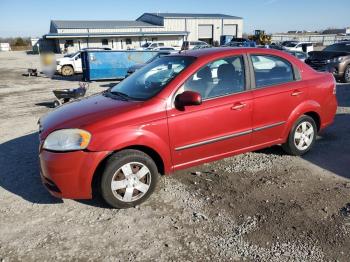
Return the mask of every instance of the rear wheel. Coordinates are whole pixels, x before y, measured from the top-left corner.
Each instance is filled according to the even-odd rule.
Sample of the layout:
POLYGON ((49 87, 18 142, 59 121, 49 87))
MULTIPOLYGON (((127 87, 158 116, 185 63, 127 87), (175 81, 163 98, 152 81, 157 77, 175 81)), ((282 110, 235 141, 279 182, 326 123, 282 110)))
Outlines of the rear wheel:
POLYGON ((126 208, 133 207, 143 202, 151 195, 155 188, 159 177, 157 167, 153 160, 146 154, 137 150, 124 150, 113 155, 107 162, 106 167, 102 175, 101 182, 101 192, 104 199, 108 204, 115 208, 126 208))
POLYGON ((66 65, 62 67, 61 70, 61 74, 64 76, 70 76, 74 75, 74 71, 73 67, 69 65, 66 65))
POLYGON ((350 65, 348 65, 345 70, 344 73, 344 82, 346 83, 350 83, 350 65))
POLYGON ((282 145, 283 149, 290 155, 302 155, 308 152, 312 147, 315 141, 317 134, 317 127, 315 122, 313 118, 306 115, 302 115, 296 122, 293 126, 289 134, 288 139, 285 144, 282 145))

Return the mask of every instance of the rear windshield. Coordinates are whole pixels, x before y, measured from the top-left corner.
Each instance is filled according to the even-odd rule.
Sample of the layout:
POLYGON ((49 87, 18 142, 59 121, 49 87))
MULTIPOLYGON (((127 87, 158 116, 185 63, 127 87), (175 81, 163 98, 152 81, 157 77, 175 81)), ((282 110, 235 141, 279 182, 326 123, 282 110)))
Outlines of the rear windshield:
POLYGON ((350 52, 350 43, 341 43, 337 44, 334 44, 329 46, 324 49, 324 51, 342 52, 350 52))

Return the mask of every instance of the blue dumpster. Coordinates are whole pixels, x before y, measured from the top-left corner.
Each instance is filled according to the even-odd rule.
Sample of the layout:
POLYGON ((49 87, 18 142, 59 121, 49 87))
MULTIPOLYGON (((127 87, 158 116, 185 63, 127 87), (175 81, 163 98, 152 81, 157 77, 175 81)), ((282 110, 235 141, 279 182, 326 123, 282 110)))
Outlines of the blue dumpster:
POLYGON ((84 81, 98 80, 121 79, 125 78, 128 68, 137 64, 141 64, 146 62, 158 53, 155 51, 139 51, 135 50, 129 51, 110 51, 100 50, 98 51, 86 51, 82 52, 82 59, 83 77, 84 81))

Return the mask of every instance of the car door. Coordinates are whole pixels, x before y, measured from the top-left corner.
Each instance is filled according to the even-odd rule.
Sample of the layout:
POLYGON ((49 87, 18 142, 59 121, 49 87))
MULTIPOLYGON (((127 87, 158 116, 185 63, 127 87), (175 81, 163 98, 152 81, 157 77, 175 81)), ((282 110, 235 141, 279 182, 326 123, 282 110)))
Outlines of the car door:
POLYGON ((82 72, 82 66, 81 53, 77 54, 74 58, 74 68, 75 72, 82 72))
POLYGON ((252 145, 259 145, 267 144, 282 138, 286 123, 293 110, 297 107, 297 105, 304 101, 307 96, 307 87, 303 85, 298 76, 297 69, 289 62, 281 57, 261 54, 253 55, 250 55, 251 61, 251 70, 254 74, 255 85, 252 91, 254 101, 253 105, 252 122, 253 131, 252 136, 252 145), (257 68, 254 61, 267 61, 265 66, 259 63, 257 68))
POLYGON ((247 89, 248 85, 245 74, 245 64, 242 56, 235 56, 217 60, 206 65, 188 79, 177 92, 176 95, 188 90, 200 93, 203 101, 201 105, 185 107, 183 110, 176 108, 175 104, 168 111, 168 123, 172 158, 175 169, 188 166, 197 163, 205 162, 209 160, 223 157, 233 152, 250 146, 251 131, 252 93, 247 89))

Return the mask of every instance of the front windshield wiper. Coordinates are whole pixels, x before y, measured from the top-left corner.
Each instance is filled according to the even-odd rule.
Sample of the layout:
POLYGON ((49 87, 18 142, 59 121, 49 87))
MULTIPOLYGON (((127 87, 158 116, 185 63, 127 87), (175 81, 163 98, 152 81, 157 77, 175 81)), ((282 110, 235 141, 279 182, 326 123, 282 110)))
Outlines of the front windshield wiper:
POLYGON ((121 97, 123 100, 127 101, 132 99, 131 97, 126 94, 122 92, 116 91, 111 91, 110 89, 109 94, 110 92, 113 96, 114 95, 121 97))

